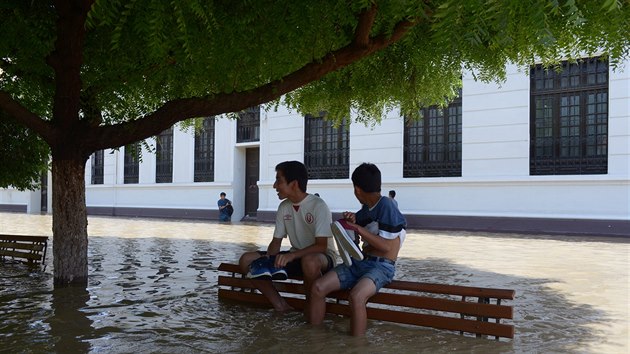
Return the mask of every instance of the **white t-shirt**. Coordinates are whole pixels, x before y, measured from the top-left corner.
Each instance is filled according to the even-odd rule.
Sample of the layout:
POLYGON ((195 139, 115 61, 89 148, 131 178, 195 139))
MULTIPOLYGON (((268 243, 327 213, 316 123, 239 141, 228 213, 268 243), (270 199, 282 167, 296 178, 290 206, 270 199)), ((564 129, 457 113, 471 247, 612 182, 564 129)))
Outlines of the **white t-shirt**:
POLYGON ((288 199, 283 200, 280 204, 277 211, 275 227, 273 237, 280 238, 288 237, 291 244, 291 251, 302 249, 315 244, 315 237, 327 237, 328 246, 327 250, 327 254, 331 256, 336 264, 338 256, 335 248, 331 230, 332 216, 330 210, 327 205, 321 198, 308 194, 300 203, 294 204, 288 199))

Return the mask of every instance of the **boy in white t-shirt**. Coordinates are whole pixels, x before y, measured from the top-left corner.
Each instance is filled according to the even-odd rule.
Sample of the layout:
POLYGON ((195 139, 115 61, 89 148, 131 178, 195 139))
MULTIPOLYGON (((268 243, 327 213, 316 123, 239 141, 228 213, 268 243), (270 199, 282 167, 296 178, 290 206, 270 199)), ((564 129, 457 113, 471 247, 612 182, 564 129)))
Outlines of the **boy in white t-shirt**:
POLYGON ((332 216, 330 210, 324 200, 315 196, 306 193, 308 174, 306 168, 300 161, 286 161, 276 165, 276 178, 273 186, 282 201, 278 207, 273 238, 266 251, 247 252, 241 256, 239 263, 241 270, 251 278, 254 284, 271 303, 277 311, 287 311, 293 309, 279 294, 273 285, 270 279, 283 280, 290 276, 302 276, 306 287, 307 303, 305 309, 309 309, 310 289, 313 282, 336 264, 337 255, 334 246, 330 225, 332 221, 332 216), (288 236, 291 246, 290 251, 280 251, 282 240, 288 236))

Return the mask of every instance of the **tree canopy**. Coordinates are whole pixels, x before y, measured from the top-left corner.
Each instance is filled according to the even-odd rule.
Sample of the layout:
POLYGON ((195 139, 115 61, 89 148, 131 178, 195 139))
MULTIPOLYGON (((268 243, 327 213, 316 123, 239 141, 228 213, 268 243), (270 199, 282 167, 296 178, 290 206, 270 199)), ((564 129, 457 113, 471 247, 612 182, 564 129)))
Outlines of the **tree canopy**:
MULTIPOLYGON (((539 60, 550 65, 559 59, 599 53, 614 64, 628 57, 630 38, 630 7, 627 1, 613 0, 356 0, 226 1, 194 0, 167 1, 151 0, 5 0, 0 5, 0 20, 3 32, 0 41, 0 122, 17 124, 34 132, 51 148, 53 176, 53 217, 55 280, 61 282, 86 281, 87 220, 85 211, 84 164, 91 153, 100 149, 120 147, 155 135, 177 122, 192 118, 235 112, 263 103, 277 104, 281 102, 303 113, 329 112, 328 117, 339 122, 352 111, 355 118, 366 123, 379 121, 384 109, 400 108, 403 114, 417 118, 420 107, 446 102, 457 94, 464 68, 483 80, 502 80, 507 62, 525 66, 539 60)), ((1 131, 3 142, 11 140, 25 141, 24 135, 6 134, 17 131, 15 126, 1 131)), ((24 143, 10 145, 22 151, 24 143)))
MULTIPOLYGON (((250 105, 276 100, 283 94, 289 105, 306 113, 330 112, 330 118, 340 120, 352 109, 363 120, 380 120, 383 107, 401 107, 406 115, 416 115, 419 107, 444 102, 456 94, 463 68, 469 69, 482 79, 502 79, 507 61, 526 66, 537 60, 549 63, 566 57, 573 58, 595 52, 607 54, 613 62, 627 56, 630 36, 630 6, 620 1, 531 0, 527 1, 469 0, 428 1, 215 1, 193 0, 171 2, 147 0, 82 2, 76 2, 91 9, 84 24, 86 28, 80 61, 80 118, 92 124, 112 124, 143 119, 152 120, 162 109, 172 116, 160 129, 182 119, 230 111, 227 104, 215 104, 229 97, 238 97, 250 105), (323 65, 332 60, 340 69, 321 77, 312 71, 300 80, 299 84, 282 86, 308 65, 323 65), (374 54, 345 58, 343 48, 355 47, 374 54), (389 41, 393 37, 403 38, 377 52, 372 47, 379 41, 389 41), (210 103, 204 108, 191 108, 193 102, 176 101, 189 98, 210 103)), ((1 13, 4 33, 0 43, 1 68, 0 89, 43 120, 53 119, 56 72, 52 66, 57 37, 65 34, 56 29, 58 10, 52 1, 14 1, 5 4, 1 13)), ((126 139, 100 140, 95 148, 119 146, 132 141, 126 139)))

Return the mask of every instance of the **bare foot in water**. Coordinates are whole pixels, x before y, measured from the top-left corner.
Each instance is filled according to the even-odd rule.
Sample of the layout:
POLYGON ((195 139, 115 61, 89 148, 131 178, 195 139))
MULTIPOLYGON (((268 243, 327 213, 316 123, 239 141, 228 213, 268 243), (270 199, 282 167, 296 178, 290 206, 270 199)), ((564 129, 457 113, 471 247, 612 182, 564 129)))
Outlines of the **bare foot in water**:
POLYGON ((275 311, 279 313, 285 313, 293 311, 297 311, 287 303, 285 301, 284 303, 279 305, 276 308, 275 306, 275 311))

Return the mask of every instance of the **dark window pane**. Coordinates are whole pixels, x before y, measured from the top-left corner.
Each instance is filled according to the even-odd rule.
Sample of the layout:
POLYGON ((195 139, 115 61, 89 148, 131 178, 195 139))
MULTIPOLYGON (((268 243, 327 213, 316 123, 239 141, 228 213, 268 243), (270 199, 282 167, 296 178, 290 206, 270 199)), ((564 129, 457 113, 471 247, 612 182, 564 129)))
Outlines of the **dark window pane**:
POLYGON ((194 163, 194 182, 210 182, 214 181, 214 154, 215 146, 214 142, 215 124, 215 117, 206 117, 203 122, 202 130, 195 134, 194 163))
POLYGON ((237 143, 248 142, 254 142, 260 140, 260 106, 255 106, 238 113, 239 117, 237 121, 237 143))
POLYGON ((173 127, 171 127, 159 134, 156 138, 156 183, 172 183, 173 167, 173 127))
POLYGON ((92 157, 91 166, 91 184, 104 184, 104 150, 100 150, 93 153, 92 157))
POLYGON ((427 107, 422 110, 422 119, 407 123, 404 129, 404 154, 403 177, 448 177, 461 176, 462 138, 462 105, 461 94, 448 107, 442 108, 435 106, 427 107))
POLYGON ((140 143, 136 142, 125 146, 124 151, 124 184, 133 184, 139 182, 139 163, 140 143))
POLYGON ((602 174, 607 174, 608 74, 608 63, 597 58, 589 58, 576 63, 562 62, 563 71, 559 73, 544 69, 540 64, 531 68, 531 90, 530 175, 602 174), (540 85, 541 81, 552 81, 550 85, 540 85))
POLYGON ((324 112, 317 117, 310 115, 305 115, 305 134, 304 163, 307 168, 309 175, 309 179, 340 179, 349 177, 349 138, 348 121, 344 119, 339 127, 334 127, 332 123, 324 119, 324 112))

